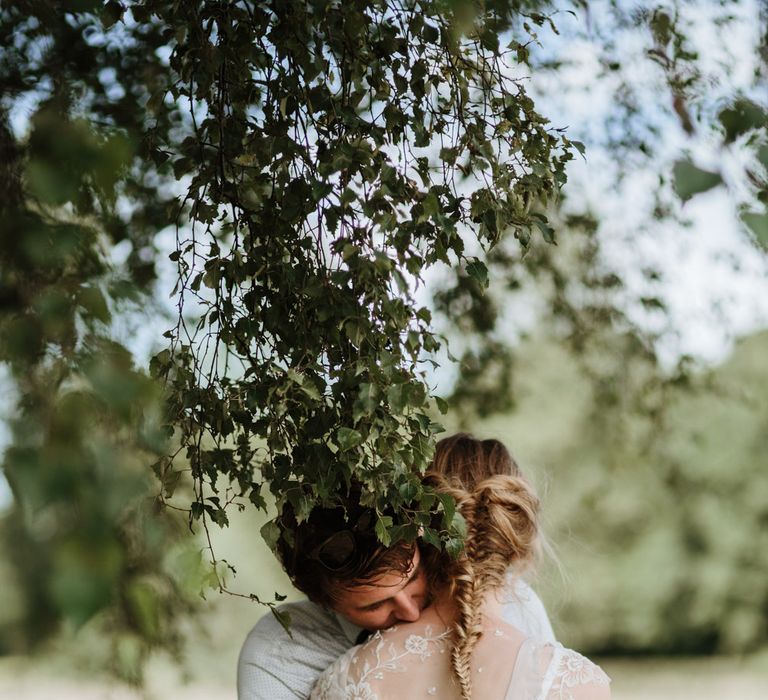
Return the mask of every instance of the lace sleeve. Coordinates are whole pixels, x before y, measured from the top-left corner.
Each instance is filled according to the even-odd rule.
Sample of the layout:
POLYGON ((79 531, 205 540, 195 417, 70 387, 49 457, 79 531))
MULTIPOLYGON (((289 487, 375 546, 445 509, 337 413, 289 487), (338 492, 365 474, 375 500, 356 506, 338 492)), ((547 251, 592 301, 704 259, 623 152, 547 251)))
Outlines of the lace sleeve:
POLYGON ((603 700, 610 697, 609 685, 611 680, 606 673, 598 666, 582 655, 572 650, 557 646, 553 650, 552 657, 542 687, 541 700, 603 700))

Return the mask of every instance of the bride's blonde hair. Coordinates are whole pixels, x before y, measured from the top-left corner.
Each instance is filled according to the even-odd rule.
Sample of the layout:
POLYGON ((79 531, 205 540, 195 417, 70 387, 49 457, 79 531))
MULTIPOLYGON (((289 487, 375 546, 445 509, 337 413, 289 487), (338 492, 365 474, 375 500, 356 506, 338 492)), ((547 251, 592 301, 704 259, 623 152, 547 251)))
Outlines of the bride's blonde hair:
POLYGON ((481 606, 485 595, 504 585, 509 567, 514 567, 515 573, 519 573, 534 562, 539 552, 538 498, 527 481, 520 475, 498 474, 473 483, 468 489, 458 476, 448 477, 433 472, 427 475, 426 483, 432 485, 436 491, 451 495, 467 524, 467 532, 464 549, 457 559, 452 559, 443 552, 439 556, 429 557, 430 561, 425 568, 433 590, 446 587, 458 610, 453 627, 453 643, 451 653, 451 665, 465 700, 471 697, 470 661, 472 653, 483 633, 481 606))

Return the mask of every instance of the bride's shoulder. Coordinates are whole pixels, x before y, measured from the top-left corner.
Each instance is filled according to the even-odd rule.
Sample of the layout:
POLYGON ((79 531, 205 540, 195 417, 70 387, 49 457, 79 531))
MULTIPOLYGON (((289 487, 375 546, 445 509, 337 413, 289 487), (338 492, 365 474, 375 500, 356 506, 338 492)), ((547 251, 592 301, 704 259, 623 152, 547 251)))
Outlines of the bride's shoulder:
POLYGON ((423 660, 435 653, 444 652, 449 638, 449 630, 446 626, 439 624, 431 624, 408 623, 396 626, 375 633, 362 645, 358 649, 356 656, 356 662, 379 664, 384 660, 390 661, 403 660, 407 657, 414 656, 423 660))
POLYGON ((410 677, 409 671, 413 669, 413 665, 444 654, 448 648, 449 631, 445 628, 411 623, 374 633, 366 642, 349 650, 320 676, 310 696, 310 700, 355 700, 359 698, 377 699, 383 682, 391 679, 391 674, 410 677))
POLYGON ((586 657, 575 651, 557 644, 547 643, 533 644, 533 650, 543 677, 543 698, 562 698, 566 700, 607 700, 610 696, 610 677, 596 664, 586 657))

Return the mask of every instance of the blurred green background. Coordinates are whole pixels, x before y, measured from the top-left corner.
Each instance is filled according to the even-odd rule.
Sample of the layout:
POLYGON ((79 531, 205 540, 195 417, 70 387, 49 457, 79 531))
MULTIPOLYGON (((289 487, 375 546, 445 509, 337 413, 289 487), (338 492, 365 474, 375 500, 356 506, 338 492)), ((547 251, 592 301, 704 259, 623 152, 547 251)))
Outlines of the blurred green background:
MULTIPOLYGON (((545 529, 559 561, 544 561, 533 583, 545 601, 561 641, 598 657, 615 679, 616 698, 762 698, 768 675, 767 631, 768 603, 768 391, 768 332, 742 339, 724 363, 710 370, 693 374, 686 383, 666 390, 663 416, 639 416, 621 402, 621 384, 616 384, 619 402, 609 411, 596 411, 606 399, 585 375, 583 365, 551 338, 532 336, 520 345, 514 378, 518 403, 514 412, 487 419, 449 414, 444 421, 448 432, 470 426, 475 434, 503 439, 543 495, 545 529)), ((211 593, 200 614, 183 623, 187 644, 180 668, 162 652, 150 658, 147 693, 157 698, 175 695, 183 682, 185 697, 233 698, 235 666, 240 643, 264 610, 247 599, 211 593)), ((49 697, 53 687, 57 697, 91 697, 133 697, 132 691, 100 678, 107 652, 92 620, 78 634, 67 628, 34 659, 0 658, 0 693, 4 697, 49 697)), ((230 590, 271 599, 274 592, 294 594, 259 534, 262 519, 248 512, 232 514, 230 528, 212 532, 217 556, 236 563, 237 575, 227 577, 230 590)), ((7 548, 0 557, 0 626, 9 626, 20 609, 22 582, 12 578, 7 563, 12 554, 7 548)))

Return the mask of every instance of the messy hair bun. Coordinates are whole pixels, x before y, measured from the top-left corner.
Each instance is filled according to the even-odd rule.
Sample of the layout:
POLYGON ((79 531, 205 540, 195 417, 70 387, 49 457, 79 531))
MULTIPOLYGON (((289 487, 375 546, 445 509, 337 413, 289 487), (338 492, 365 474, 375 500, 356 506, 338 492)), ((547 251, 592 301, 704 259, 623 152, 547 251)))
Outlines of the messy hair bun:
POLYGON ((480 482, 492 476, 502 474, 516 476, 520 474, 520 469, 505 445, 500 441, 492 438, 480 440, 467 433, 460 432, 444 438, 437 442, 430 471, 458 481, 467 489, 472 489, 480 482))
POLYGON ((468 545, 467 554, 474 564, 483 564, 475 573, 485 578, 496 570, 494 563, 498 561, 502 566, 514 563, 520 566, 527 566, 533 561, 538 550, 538 520, 539 500, 526 480, 518 476, 492 476, 479 483, 471 494, 472 512, 468 520, 468 545))

